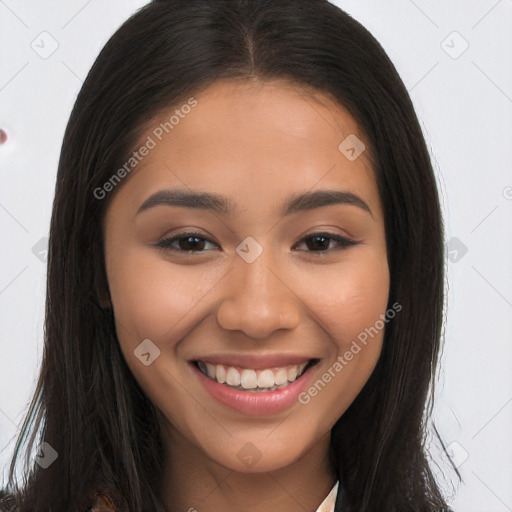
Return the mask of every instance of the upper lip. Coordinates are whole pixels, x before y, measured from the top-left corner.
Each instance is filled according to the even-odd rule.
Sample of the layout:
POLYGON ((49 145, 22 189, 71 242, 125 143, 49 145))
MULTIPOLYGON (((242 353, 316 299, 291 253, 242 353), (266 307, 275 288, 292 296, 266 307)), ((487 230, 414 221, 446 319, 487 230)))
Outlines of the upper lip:
POLYGON ((289 365, 305 363, 313 359, 319 359, 309 356, 303 355, 281 354, 274 354, 252 355, 248 354, 244 355, 240 354, 217 354, 205 356, 197 357, 190 361, 196 362, 199 361, 222 365, 259 370, 267 369, 277 367, 284 367, 289 365))

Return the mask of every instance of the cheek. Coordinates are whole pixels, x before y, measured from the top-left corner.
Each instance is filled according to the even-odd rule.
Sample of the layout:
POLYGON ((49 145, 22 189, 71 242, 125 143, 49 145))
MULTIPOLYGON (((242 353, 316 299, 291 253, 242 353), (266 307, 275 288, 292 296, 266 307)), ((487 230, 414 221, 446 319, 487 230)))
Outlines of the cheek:
POLYGON ((344 349, 366 329, 374 325, 379 319, 381 314, 385 314, 388 301, 389 289, 389 273, 386 259, 363 254, 359 257, 348 260, 342 265, 334 266, 321 274, 312 274, 310 279, 306 278, 304 297, 307 297, 307 305, 315 314, 317 320, 328 332, 340 349, 344 349))
POLYGON ((119 340, 124 349, 129 348, 134 349, 142 340, 149 338, 158 345, 181 339, 195 322, 199 321, 201 302, 222 276, 222 270, 211 269, 206 273, 200 270, 200 266, 190 265, 174 265, 144 248, 134 248, 119 254, 111 254, 111 265, 107 265, 107 273, 119 340))
MULTIPOLYGON (((332 268, 320 277, 314 279, 315 286, 308 289, 317 291, 308 293, 308 307, 314 314, 315 321, 326 331, 331 343, 325 364, 320 368, 316 380, 311 381, 311 385, 301 396, 299 401, 311 410, 315 409, 319 412, 314 416, 321 419, 322 424, 332 427, 351 404, 364 386, 374 369, 380 355, 386 323, 380 319, 386 314, 389 292, 389 273, 386 259, 364 255, 336 269, 332 268)), ((317 420, 311 419, 312 424, 317 420)))

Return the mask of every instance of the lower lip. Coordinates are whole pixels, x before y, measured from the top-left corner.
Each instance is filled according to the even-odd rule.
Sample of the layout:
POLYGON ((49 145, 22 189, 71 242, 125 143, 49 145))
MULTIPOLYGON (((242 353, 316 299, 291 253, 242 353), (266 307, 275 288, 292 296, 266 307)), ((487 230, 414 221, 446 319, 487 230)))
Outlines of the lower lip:
POLYGON ((312 369, 317 365, 311 367, 295 381, 284 388, 267 392, 258 392, 244 391, 221 384, 203 374, 194 363, 190 363, 200 381, 210 395, 221 403, 235 410, 248 415, 255 415, 274 414, 285 410, 291 407, 294 403, 298 403, 298 396, 306 389, 312 369))

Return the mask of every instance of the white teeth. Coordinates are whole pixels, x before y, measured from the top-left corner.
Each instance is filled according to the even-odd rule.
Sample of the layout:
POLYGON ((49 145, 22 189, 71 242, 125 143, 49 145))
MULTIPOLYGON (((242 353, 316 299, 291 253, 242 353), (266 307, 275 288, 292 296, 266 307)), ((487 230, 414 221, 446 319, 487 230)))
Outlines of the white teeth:
POLYGON ((274 379, 275 385, 281 385, 286 383, 288 379, 286 369, 282 368, 277 371, 278 372, 274 375, 274 379))
POLYGON ((215 378, 216 372, 215 365, 207 362, 205 363, 207 371, 207 375, 212 378, 215 378))
POLYGON ((224 366, 222 365, 217 365, 216 368, 216 374, 215 372, 216 379, 219 383, 223 383, 222 384, 226 382, 226 370, 224 366))
POLYGON ((260 388, 269 388, 273 386, 274 386, 275 382, 274 381, 274 376, 273 372, 269 369, 265 370, 262 370, 257 379, 257 385, 260 388))
POLYGON ((296 380, 298 372, 297 367, 293 367, 289 369, 287 373, 287 380, 291 382, 292 382, 295 380, 296 380))
POLYGON ((284 387, 295 381, 303 372, 308 363, 304 362, 299 365, 292 365, 285 367, 261 370, 245 369, 238 369, 234 367, 227 367, 221 364, 216 365, 206 362, 198 361, 197 365, 201 371, 214 380, 220 383, 243 390, 262 391, 270 391, 284 387))
POLYGON ((231 386, 239 386, 241 381, 240 373, 233 367, 229 367, 226 377, 226 383, 231 386))
POLYGON ((257 387, 258 385, 258 378, 255 371, 253 370, 246 370, 244 369, 241 373, 241 380, 240 385, 245 389, 252 389, 257 387))

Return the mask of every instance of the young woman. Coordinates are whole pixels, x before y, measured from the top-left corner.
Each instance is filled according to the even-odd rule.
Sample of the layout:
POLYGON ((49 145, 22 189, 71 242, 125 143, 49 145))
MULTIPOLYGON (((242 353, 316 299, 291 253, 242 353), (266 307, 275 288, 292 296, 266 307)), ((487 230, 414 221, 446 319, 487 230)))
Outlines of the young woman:
POLYGON ((68 124, 59 165, 50 234, 44 359, 37 390, 17 445, 2 509, 21 511, 270 511, 448 511, 431 471, 424 446, 440 344, 443 308, 443 231, 437 190, 429 155, 408 93, 384 50, 360 24, 326 0, 160 0, 143 7, 117 31, 99 55, 80 92, 68 124), (25 479, 20 485, 14 477, 20 451, 26 444, 25 479))

